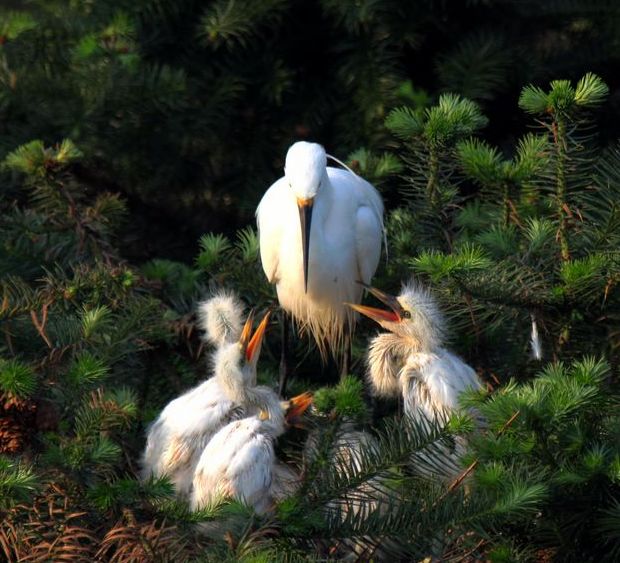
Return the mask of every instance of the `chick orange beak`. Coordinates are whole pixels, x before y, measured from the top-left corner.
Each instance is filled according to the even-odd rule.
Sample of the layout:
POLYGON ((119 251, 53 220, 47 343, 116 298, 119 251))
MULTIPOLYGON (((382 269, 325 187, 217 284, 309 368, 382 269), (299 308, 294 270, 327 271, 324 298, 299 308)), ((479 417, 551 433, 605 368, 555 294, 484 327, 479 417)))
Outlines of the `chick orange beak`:
POLYGON ((268 311, 261 321, 248 344, 245 353, 247 362, 251 362, 258 357, 265 332, 268 325, 270 315, 270 311, 268 311))
POLYGON ((344 303, 347 305, 356 311, 357 311, 377 322, 387 321, 390 322, 398 322, 401 320, 399 315, 395 312, 387 310, 380 309, 372 307, 359 305, 350 303, 344 303))
POLYGON ((287 423, 293 426, 296 422, 312 403, 313 397, 311 393, 307 392, 290 399, 289 402, 289 407, 285 416, 287 423))
POLYGON ((251 310, 247 318, 239 338, 239 343, 242 349, 246 349, 248 345, 252 331, 252 327, 254 318, 254 310, 251 310))
POLYGON ((312 218, 312 214, 314 199, 312 198, 305 199, 297 198, 297 204, 299 211, 302 240, 302 253, 304 276, 304 290, 307 294, 308 276, 309 249, 311 226, 312 218))
POLYGON ((385 310, 372 307, 348 303, 345 303, 355 310, 378 322, 400 322, 402 319, 403 308, 398 301, 397 298, 369 285, 362 282, 357 282, 362 285, 372 294, 392 310, 385 310))

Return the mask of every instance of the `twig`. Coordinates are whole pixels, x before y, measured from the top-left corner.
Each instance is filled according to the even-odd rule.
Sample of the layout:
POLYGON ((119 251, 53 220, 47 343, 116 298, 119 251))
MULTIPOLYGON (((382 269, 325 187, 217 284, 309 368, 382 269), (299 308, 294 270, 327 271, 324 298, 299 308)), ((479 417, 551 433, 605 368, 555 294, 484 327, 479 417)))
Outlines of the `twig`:
POLYGON ((7 346, 11 354, 11 355, 15 355, 12 339, 11 334, 8 327, 8 323, 4 326, 3 331, 5 335, 5 339, 7 344, 7 346))
MULTIPOLYGON (((458 561, 464 561, 467 557, 472 555, 488 542, 482 538, 473 548, 468 551, 464 553, 458 554, 458 561)), ((454 555, 447 554, 447 555, 442 557, 440 561, 455 561, 455 557, 457 557, 457 553, 455 548, 453 551, 454 555)))
POLYGON ((46 343, 49 348, 54 348, 49 338, 45 332, 45 326, 47 319, 47 313, 49 304, 45 303, 42 307, 42 317, 40 322, 35 310, 31 310, 31 318, 34 326, 39 334, 46 343))
MULTIPOLYGON (((480 459, 476 459, 452 482, 448 488, 432 506, 435 506, 447 497, 447 495, 454 491, 473 471, 477 466, 480 459)), ((519 415, 521 411, 518 410, 511 416, 497 433, 498 437, 502 435, 505 431, 514 421, 519 415)))

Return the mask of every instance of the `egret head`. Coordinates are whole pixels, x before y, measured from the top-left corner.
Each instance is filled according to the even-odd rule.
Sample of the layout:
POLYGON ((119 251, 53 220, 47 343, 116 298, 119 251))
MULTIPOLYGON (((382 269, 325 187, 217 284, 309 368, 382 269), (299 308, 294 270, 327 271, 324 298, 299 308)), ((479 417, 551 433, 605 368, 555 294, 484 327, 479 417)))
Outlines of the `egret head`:
POLYGON ((253 314, 251 313, 246 321, 239 340, 239 346, 245 356, 245 363, 250 366, 255 370, 259 356, 265 332, 269 322, 270 312, 268 311, 265 315, 252 335, 251 334, 253 319, 253 314))
POLYGON ((388 306, 390 310, 379 309, 372 307, 353 304, 349 304, 352 308, 374 320, 387 330, 403 337, 409 338, 415 341, 421 350, 432 350, 443 345, 445 330, 444 318, 430 292, 418 284, 412 282, 404 286, 400 294, 396 297, 375 288, 366 285, 367 290, 388 306))
POLYGON ((296 198, 299 211, 302 240, 302 245, 304 276, 304 288, 307 293, 309 247, 313 205, 314 199, 326 177, 326 154, 324 148, 318 144, 301 141, 294 144, 288 149, 285 165, 285 177, 296 198))
POLYGON ((293 144, 289 149, 286 156, 285 167, 285 177, 298 200, 311 200, 316 196, 326 173, 326 167, 327 163, 325 150, 320 144, 301 141, 293 144))
POLYGON ((259 409, 258 413, 258 417, 262 420, 267 422, 271 428, 274 436, 279 435, 284 432, 287 427, 294 426, 300 426, 300 418, 312 402, 312 393, 304 393, 285 401, 280 401, 275 392, 269 388, 265 387, 257 386, 250 391, 252 398, 251 402, 259 409))
POLYGON ((242 328, 242 319, 244 307, 237 297, 231 292, 225 290, 221 290, 212 297, 199 303, 197 313, 199 325, 205 332, 203 339, 218 347, 228 342, 234 342, 239 338, 242 328))
POLYGON ((286 412, 285 418, 288 425, 291 426, 300 426, 300 418, 312 403, 313 397, 311 393, 305 392, 281 403, 286 412))
POLYGON ((270 312, 266 314, 257 328, 252 335, 253 313, 250 313, 237 342, 226 343, 217 350, 214 356, 214 373, 227 391, 230 399, 241 403, 244 402, 247 388, 256 384, 256 365, 258 360, 263 339, 268 324, 270 312))

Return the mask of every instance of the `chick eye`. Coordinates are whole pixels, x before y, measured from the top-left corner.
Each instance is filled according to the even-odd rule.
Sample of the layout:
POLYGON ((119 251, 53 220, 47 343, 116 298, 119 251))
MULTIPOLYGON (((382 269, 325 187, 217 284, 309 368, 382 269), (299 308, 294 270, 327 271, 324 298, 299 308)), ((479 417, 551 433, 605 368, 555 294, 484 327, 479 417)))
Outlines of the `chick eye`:
POLYGON ((410 312, 405 310, 405 311, 402 312, 402 318, 409 319, 411 318, 411 314, 410 312))

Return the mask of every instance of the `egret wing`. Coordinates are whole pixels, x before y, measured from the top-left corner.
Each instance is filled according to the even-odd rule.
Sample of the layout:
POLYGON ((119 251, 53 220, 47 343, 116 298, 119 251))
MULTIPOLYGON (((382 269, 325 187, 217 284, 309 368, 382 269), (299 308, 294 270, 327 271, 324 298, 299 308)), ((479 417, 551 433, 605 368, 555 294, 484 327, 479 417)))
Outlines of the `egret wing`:
POLYGON ((405 366, 401 373, 400 378, 402 389, 404 411, 406 415, 411 417, 416 420, 430 420, 434 418, 436 414, 436 405, 430 389, 423 379, 422 373, 419 367, 405 366))
POLYGON ((215 435, 204 450, 195 472, 193 481, 192 506, 197 507, 208 505, 214 500, 224 497, 234 498, 254 507, 259 512, 264 511, 271 502, 270 489, 272 481, 272 473, 275 456, 272 441, 260 431, 261 421, 255 416, 228 424, 215 435))
POLYGON ((211 378, 172 401, 165 407, 157 419, 148 429, 146 446, 142 460, 142 475, 145 479, 153 475, 157 476, 167 474, 180 494, 187 492, 191 483, 191 476, 200 454, 212 435, 233 419, 238 418, 241 414, 237 405, 229 400, 216 379, 211 378))
POLYGON ((368 348, 368 364, 367 379, 371 385, 374 395, 386 397, 398 397, 401 393, 401 384, 399 378, 399 373, 404 362, 403 357, 399 355, 393 345, 395 336, 391 333, 382 333, 372 339, 368 348))
POLYGON ((369 284, 377 268, 379 261, 381 252, 382 230, 381 218, 377 216, 375 210, 369 206, 363 205, 357 210, 355 220, 357 263, 360 280, 369 284))
POLYGON ((379 262, 381 251, 381 245, 384 238, 383 217, 383 204, 380 194, 372 185, 362 178, 344 170, 328 167, 327 171, 333 186, 337 189, 338 197, 346 199, 346 206, 353 206, 353 216, 346 219, 352 221, 355 237, 355 247, 359 278, 366 283, 370 282, 379 262))
POLYGON ((459 409, 459 396, 467 389, 477 389, 482 386, 474 370, 457 356, 445 350, 441 350, 432 361, 425 364, 421 367, 422 376, 429 388, 432 397, 437 405, 442 405, 445 409, 454 410, 459 409))
POLYGON ((228 468, 226 475, 230 483, 230 488, 234 497, 253 507, 257 512, 262 513, 268 509, 272 501, 271 488, 273 477, 273 468, 275 461, 275 455, 272 440, 259 433, 252 436, 239 451, 228 468))
POLYGON ((282 203, 287 200, 283 192, 287 187, 285 179, 281 178, 269 188, 261 200, 256 212, 259 239, 261 262, 266 276, 270 283, 277 283, 279 275, 278 271, 283 227, 283 223, 280 219, 286 211, 282 209, 282 203))

